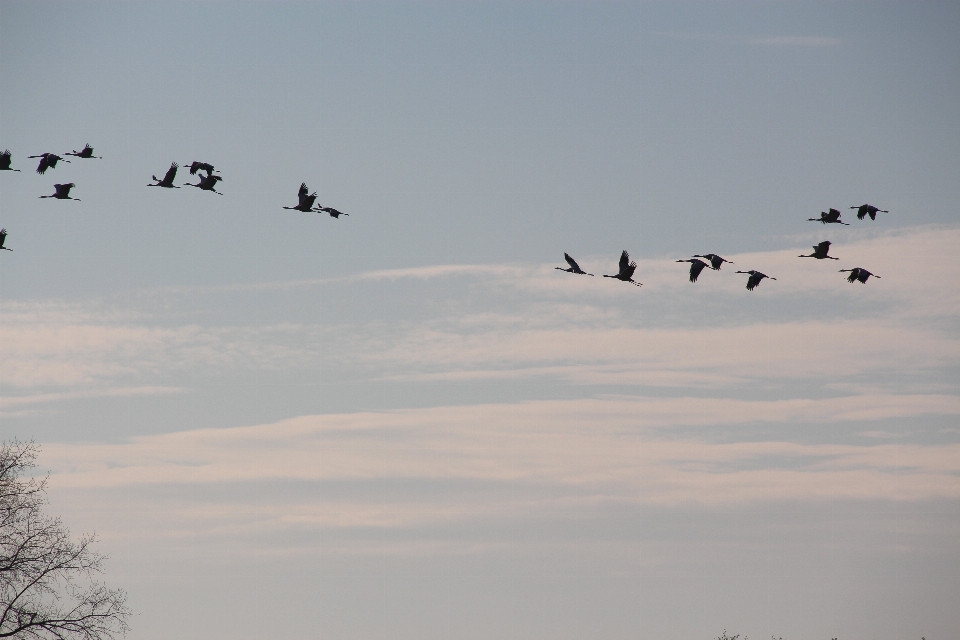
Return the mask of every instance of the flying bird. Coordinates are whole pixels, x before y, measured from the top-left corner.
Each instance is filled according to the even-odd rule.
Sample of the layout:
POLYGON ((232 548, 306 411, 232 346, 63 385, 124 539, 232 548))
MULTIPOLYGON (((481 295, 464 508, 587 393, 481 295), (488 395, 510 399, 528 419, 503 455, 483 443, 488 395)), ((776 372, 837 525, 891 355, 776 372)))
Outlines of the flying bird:
POLYGON ((768 278, 772 280, 777 280, 774 278, 755 270, 751 270, 747 271, 737 271, 736 273, 750 274, 745 288, 749 291, 753 291, 759 284, 763 278, 768 278))
POLYGON ((313 210, 314 203, 317 197, 317 193, 310 194, 305 182, 301 184, 298 193, 299 203, 294 207, 289 207, 283 206, 282 208, 290 210, 296 210, 304 212, 312 212, 313 210))
POLYGON ((710 261, 710 265, 713 270, 719 270, 724 262, 731 264, 735 264, 719 256, 711 253, 712 254, 699 255, 695 255, 692 257, 699 258, 703 258, 710 261))
POLYGON ((180 188, 173 184, 179 165, 175 162, 173 162, 162 180, 153 175, 152 179, 157 182, 146 186, 156 186, 168 188, 180 188))
POLYGON ((98 159, 102 159, 102 157, 98 157, 93 155, 93 147, 86 143, 85 148, 78 152, 74 150, 71 152, 66 153, 63 155, 69 155, 88 159, 93 158, 98 159))
POLYGON ((821 216, 818 218, 812 218, 807 221, 819 221, 823 224, 832 223, 837 223, 849 226, 849 224, 841 221, 841 211, 830 207, 829 212, 821 212, 821 216))
POLYGON ((694 284, 703 270, 708 264, 696 258, 686 260, 677 260, 677 262, 687 262, 691 263, 689 275, 689 281, 694 284))
POLYGON ((0 155, 0 170, 21 171, 18 169, 12 169, 10 165, 11 165, 11 152, 8 150, 4 150, 0 155))
POLYGON ((215 170, 212 164, 197 161, 193 161, 193 162, 189 164, 189 173, 194 176, 198 170, 206 171, 208 175, 212 175, 215 171, 215 170))
POLYGON ((4 246, 5 240, 8 235, 5 228, 1 228, 0 231, 0 249, 5 250, 11 251, 13 250, 4 246))
POLYGON ((595 274, 590 274, 581 269, 575 260, 568 254, 564 252, 564 257, 566 261, 571 267, 566 269, 559 267, 555 267, 556 270, 578 274, 581 274, 593 276, 595 274))
POLYGON ((830 259, 839 260, 839 258, 832 257, 827 254, 831 245, 831 241, 822 241, 817 245, 813 246, 814 252, 808 255, 802 255, 797 257, 811 257, 819 260, 822 259, 830 259))
POLYGON ((877 278, 881 277, 873 274, 865 269, 858 267, 851 269, 841 269, 840 272, 850 272, 850 274, 846 280, 850 283, 857 281, 864 283, 872 276, 877 278))
POLYGON ((877 212, 889 213, 889 211, 884 210, 880 210, 876 207, 868 204, 862 204, 864 205, 849 207, 857 210, 857 219, 863 220, 868 214, 871 220, 875 220, 877 212))
POLYGON ((331 207, 326 207, 317 205, 319 206, 316 211, 320 212, 324 212, 328 213, 332 217, 337 218, 341 215, 349 215, 331 207))
POLYGON ((635 282, 632 277, 637 267, 637 263, 630 260, 629 253, 625 250, 623 250, 619 262, 619 272, 615 275, 609 275, 603 274, 603 277, 615 278, 622 281, 632 283, 638 286, 642 286, 642 283, 635 282))
POLYGON ((69 163, 70 161, 51 153, 44 153, 44 154, 33 156, 27 156, 30 158, 41 158, 36 171, 39 174, 44 174, 47 168, 56 168, 57 162, 61 160, 65 162, 69 163))
POLYGON ((69 196, 70 190, 76 185, 73 183, 68 183, 66 184, 55 184, 55 193, 48 196, 39 196, 39 198, 46 198, 67 199, 81 201, 76 198, 72 198, 69 196))
POLYGON ((208 175, 205 177, 201 177, 199 183, 187 183, 183 186, 194 186, 204 190, 210 191, 219 195, 223 195, 222 193, 215 190, 216 183, 223 179, 219 176, 213 175, 208 175))

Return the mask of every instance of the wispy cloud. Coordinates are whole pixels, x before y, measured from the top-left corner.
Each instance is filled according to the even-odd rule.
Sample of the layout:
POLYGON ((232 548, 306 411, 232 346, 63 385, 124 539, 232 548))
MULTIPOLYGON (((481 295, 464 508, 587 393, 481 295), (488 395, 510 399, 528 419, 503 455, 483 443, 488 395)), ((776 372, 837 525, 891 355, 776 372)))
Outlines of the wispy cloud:
MULTIPOLYGON (((871 439, 865 444, 806 444, 775 437, 760 441, 718 442, 684 436, 670 437, 674 426, 696 424, 852 424, 869 419, 960 414, 960 399, 952 396, 857 396, 819 400, 743 401, 725 399, 620 397, 297 417, 272 424, 226 429, 207 429, 136 438, 121 444, 45 444, 41 464, 52 471, 51 492, 74 505, 101 504, 101 530, 106 519, 111 531, 135 532, 137 538, 181 537, 218 539, 296 531, 368 528, 413 530, 434 526, 473 526, 529 517, 531 513, 586 517, 600 509, 703 505, 713 508, 791 501, 805 503, 844 500, 923 501, 960 498, 960 443, 929 445, 871 439), (385 490, 402 484, 401 494, 385 490), (450 492, 440 487, 471 487, 450 492)), ((407 533, 405 539, 424 544, 424 537, 407 533)), ((343 551, 356 552, 363 546, 360 540, 343 551)))

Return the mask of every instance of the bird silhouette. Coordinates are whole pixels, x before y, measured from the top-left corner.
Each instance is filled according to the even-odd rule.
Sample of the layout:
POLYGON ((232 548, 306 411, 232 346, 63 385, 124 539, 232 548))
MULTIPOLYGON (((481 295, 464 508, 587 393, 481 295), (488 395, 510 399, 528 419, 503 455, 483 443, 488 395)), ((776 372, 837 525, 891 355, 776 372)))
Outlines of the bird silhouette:
POLYGON ((298 205, 291 207, 282 206, 283 209, 294 210, 305 212, 312 212, 313 210, 314 203, 317 197, 317 193, 310 194, 305 182, 301 184, 298 193, 298 205))
POLYGON ((615 275, 609 275, 603 274, 603 277, 615 278, 625 282, 629 282, 638 286, 642 286, 642 283, 634 281, 632 277, 637 267, 637 263, 630 260, 629 253, 625 250, 623 250, 619 262, 619 272, 615 275))
POLYGON ((196 184, 192 183, 185 183, 185 186, 194 186, 204 190, 210 191, 219 195, 223 195, 222 193, 215 190, 216 183, 222 179, 219 175, 208 175, 204 177, 200 177, 200 181, 196 184))
POLYGON ((328 213, 332 217, 337 218, 341 215, 349 216, 349 214, 344 213, 336 209, 331 207, 327 207, 318 205, 316 211, 328 213))
POLYGON ((13 250, 4 246, 5 240, 8 234, 5 228, 1 228, 0 231, 0 249, 5 250, 11 251, 13 250))
POLYGON ((68 183, 66 184, 55 184, 55 193, 48 196, 39 196, 39 198, 46 198, 67 199, 81 201, 76 198, 72 198, 69 196, 70 190, 76 185, 73 183, 68 183))
POLYGON ((772 280, 777 280, 774 278, 755 270, 751 270, 747 271, 737 271, 736 273, 750 274, 745 288, 749 291, 753 291, 759 284, 763 278, 768 278, 772 280))
POLYGON ((687 262, 691 263, 689 274, 689 281, 694 284, 703 270, 708 264, 696 258, 686 260, 677 260, 677 262, 687 262))
POLYGON ((827 254, 831 245, 831 241, 822 241, 817 245, 813 246, 814 252, 808 255, 802 255, 797 257, 811 257, 819 260, 822 259, 830 259, 839 260, 839 258, 832 257, 827 254))
POLYGON ((157 178, 154 174, 152 178, 157 184, 151 184, 146 186, 155 186, 169 188, 180 188, 173 184, 179 165, 175 162, 173 162, 162 180, 157 178))
POLYGON ((812 218, 807 221, 819 221, 823 224, 832 223, 837 223, 849 226, 849 224, 841 221, 841 211, 830 207, 829 212, 821 212, 821 216, 818 218, 812 218))
POLYGON ((858 267, 851 269, 841 269, 840 272, 850 272, 850 274, 846 280, 850 283, 857 281, 864 283, 872 276, 877 278, 881 277, 873 274, 865 269, 858 267))
POLYGON ((36 171, 39 174, 44 174, 47 168, 56 168, 57 162, 61 160, 68 163, 71 162, 59 156, 51 153, 44 153, 44 154, 32 156, 27 156, 30 158, 41 158, 36 171))
POLYGON ((193 162, 189 164, 189 173, 194 176, 198 170, 206 171, 208 175, 212 175, 215 171, 215 170, 212 164, 197 161, 193 161, 193 162))
POLYGON ((699 258, 703 258, 710 261, 710 265, 713 270, 719 270, 724 262, 731 264, 735 264, 719 256, 711 253, 712 254, 699 255, 695 255, 692 257, 699 258))
POLYGON ((884 210, 880 210, 876 207, 868 204, 862 204, 864 205, 849 207, 857 210, 857 219, 863 220, 868 214, 871 220, 875 220, 877 212, 889 213, 889 211, 884 210))
POLYGON ((0 170, 21 171, 18 169, 12 169, 10 165, 12 157, 10 150, 4 150, 0 155, 0 170))
POLYGON ((75 150, 66 153, 63 155, 69 155, 87 159, 93 158, 98 159, 102 159, 102 157, 98 157, 93 155, 93 147, 86 143, 85 148, 78 152, 75 150))
POLYGON ((568 254, 564 252, 564 257, 566 261, 570 266, 570 267, 566 269, 559 267, 555 267, 556 270, 560 270, 566 272, 593 276, 595 274, 590 274, 581 269, 575 260, 568 254))

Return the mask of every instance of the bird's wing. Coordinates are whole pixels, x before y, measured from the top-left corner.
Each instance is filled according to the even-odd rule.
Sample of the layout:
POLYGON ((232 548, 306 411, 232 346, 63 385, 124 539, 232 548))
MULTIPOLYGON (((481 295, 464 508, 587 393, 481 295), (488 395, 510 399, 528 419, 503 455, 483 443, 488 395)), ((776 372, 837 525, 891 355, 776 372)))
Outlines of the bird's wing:
POLYGON ((303 182, 300 187, 298 194, 301 198, 307 195, 308 195, 308 189, 305 183, 306 182, 303 182))
POLYGON ((178 163, 172 163, 170 167, 166 173, 162 182, 166 182, 171 183, 175 178, 178 168, 178 163))
POLYGON ((628 252, 625 250, 623 250, 619 262, 619 268, 621 273, 625 271, 629 264, 630 260, 628 252))
POLYGON ((632 278, 635 271, 637 267, 637 262, 631 262, 621 271, 626 279, 632 278))
POLYGON ((691 260, 690 277, 690 282, 696 282, 699 276, 702 271, 707 265, 703 262, 699 260, 691 260))
POLYGON ((573 258, 568 254, 564 252, 564 257, 566 261, 576 272, 581 270, 579 266, 573 258))

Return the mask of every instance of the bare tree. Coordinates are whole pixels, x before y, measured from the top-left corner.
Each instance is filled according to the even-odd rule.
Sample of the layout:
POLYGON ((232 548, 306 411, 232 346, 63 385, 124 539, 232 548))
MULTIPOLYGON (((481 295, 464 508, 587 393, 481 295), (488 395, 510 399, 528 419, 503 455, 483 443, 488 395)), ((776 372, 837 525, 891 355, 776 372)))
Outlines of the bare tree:
POLYGON ((102 563, 107 557, 92 550, 95 536, 87 535, 74 542, 60 519, 46 516, 41 509, 47 502, 45 494, 46 479, 24 478, 25 472, 34 467, 39 448, 35 443, 14 441, 0 445, 0 637, 35 640, 106 640, 127 632, 130 612, 125 603, 127 595, 121 590, 108 588, 94 578, 102 572, 102 563))

